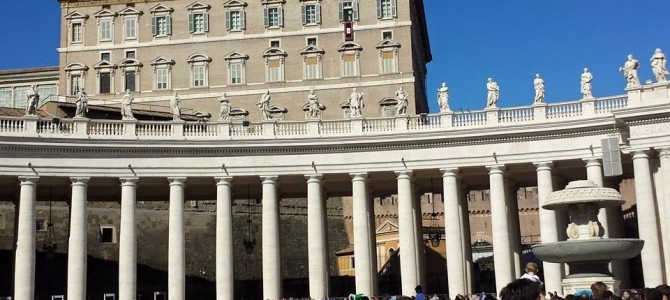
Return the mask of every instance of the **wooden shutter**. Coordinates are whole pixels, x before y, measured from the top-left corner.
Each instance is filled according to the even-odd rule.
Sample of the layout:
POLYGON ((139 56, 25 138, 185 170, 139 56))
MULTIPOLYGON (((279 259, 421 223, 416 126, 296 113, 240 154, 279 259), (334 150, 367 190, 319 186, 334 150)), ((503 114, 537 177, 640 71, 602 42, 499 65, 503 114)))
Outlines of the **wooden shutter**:
POLYGON ((353 11, 353 21, 359 21, 359 7, 358 0, 354 0, 352 1, 353 11))
POLYGON ((343 6, 344 4, 342 0, 339 0, 338 4, 338 8, 339 20, 340 22, 344 21, 344 10, 343 6))
POLYGON ((226 11, 225 14, 225 18, 226 28, 227 30, 231 30, 232 28, 232 24, 231 13, 230 11, 226 11))
POLYGON ((343 58, 344 62, 355 62, 356 60, 356 55, 354 54, 345 54, 343 58))
POLYGON ((621 154, 617 137, 613 137, 607 138, 601 140, 603 167, 604 175, 605 177, 618 176, 623 174, 622 169, 621 158, 621 154))
POLYGON ((301 8, 302 16, 302 23, 303 25, 307 24, 307 6, 303 4, 301 8))
POLYGON ((241 28, 242 30, 246 29, 246 16, 245 18, 246 12, 244 10, 240 10, 240 18, 241 28))
POLYGON ((283 27, 283 7, 279 7, 277 8, 278 16, 278 25, 279 27, 283 27))
POLYGON ((377 5, 377 18, 380 19, 383 17, 382 0, 378 0, 376 1, 377 5))
POLYGON ((392 15, 395 19, 397 16, 397 0, 391 0, 391 5, 392 15))
POLYGON ((189 32, 192 33, 194 32, 194 16, 191 12, 191 14, 189 14, 189 21, 188 19, 189 32))
POLYGON ((265 7, 264 10, 264 24, 265 28, 268 28, 269 26, 269 11, 268 7, 265 7))
POLYGON ((268 64, 269 68, 279 68, 280 66, 280 59, 272 59, 268 61, 268 64))
POLYGON ((203 13, 204 25, 204 32, 208 32, 209 30, 209 14, 207 13, 203 13))
POLYGON ((317 65, 318 63, 318 57, 306 57, 305 61, 306 65, 317 65))
POLYGON ((316 3, 315 6, 315 12, 316 22, 317 24, 321 24, 321 5, 320 3, 316 3))
POLYGON ((395 58, 394 53, 393 51, 383 51, 382 53, 382 57, 384 60, 389 59, 393 59, 395 58))
POLYGON ((152 35, 155 36, 157 35, 157 18, 156 16, 152 16, 152 26, 151 24, 152 31, 152 35))
POLYGON ((164 18, 166 18, 166 27, 167 35, 171 35, 172 33, 172 24, 171 17, 172 16, 168 15, 164 18))

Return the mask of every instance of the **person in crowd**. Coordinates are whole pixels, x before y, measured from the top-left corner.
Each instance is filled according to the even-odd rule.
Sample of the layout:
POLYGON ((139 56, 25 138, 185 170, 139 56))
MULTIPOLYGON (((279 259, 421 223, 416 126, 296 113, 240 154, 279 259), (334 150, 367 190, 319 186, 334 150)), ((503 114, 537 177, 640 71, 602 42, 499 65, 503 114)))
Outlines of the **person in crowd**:
POLYGON ((593 295, 593 299, 600 300, 604 299, 603 296, 604 294, 608 289, 607 285, 601 281, 600 281, 593 283, 590 288, 593 295))
POLYGON ((621 299, 624 300, 630 300, 632 295, 631 296, 631 292, 628 290, 624 290, 621 294, 621 299))
POLYGON ((542 300, 542 294, 541 287, 537 283, 532 281, 528 279, 517 279, 506 286, 501 290, 500 295, 500 300, 542 300))
POLYGON ((644 288, 642 292, 644 300, 663 300, 664 295, 663 294, 659 289, 655 288, 644 288))
POLYGON ((533 262, 528 262, 526 265, 525 269, 526 273, 521 276, 520 279, 527 279, 534 282, 538 283, 542 283, 538 275, 536 275, 539 270, 539 268, 537 264, 533 262))
POLYGON ((415 288, 416 295, 415 298, 417 300, 426 300, 426 297, 424 293, 423 294, 423 289, 421 285, 417 285, 415 288))
POLYGON ((670 300, 670 286, 666 284, 663 284, 656 287, 656 289, 660 291, 663 295, 663 300, 670 300))

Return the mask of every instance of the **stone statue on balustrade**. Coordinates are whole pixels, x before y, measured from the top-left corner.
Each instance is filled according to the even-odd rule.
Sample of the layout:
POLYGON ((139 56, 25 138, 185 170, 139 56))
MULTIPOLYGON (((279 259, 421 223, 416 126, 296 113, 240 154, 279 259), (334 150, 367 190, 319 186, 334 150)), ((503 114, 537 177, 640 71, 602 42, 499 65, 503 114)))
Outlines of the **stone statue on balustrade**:
POLYGON ((493 79, 492 78, 488 78, 487 83, 487 104, 486 108, 496 108, 499 97, 500 87, 499 87, 497 82, 493 81, 493 79))
POLYGON ((437 101, 440 112, 451 112, 449 105, 449 101, 448 88, 446 84, 446 82, 442 82, 441 86, 438 90, 437 95, 437 101))
POLYGON ((170 104, 173 117, 173 120, 181 120, 181 101, 179 97, 177 92, 174 92, 173 97, 170 101, 170 104))
POLYGON ((230 121, 231 119, 231 112, 232 108, 229 100, 227 97, 225 91, 219 99, 220 104, 220 108, 219 121, 230 121))
POLYGON ((534 84, 535 94, 534 102, 535 104, 539 104, 544 103, 545 95, 545 85, 544 81, 540 76, 540 74, 536 74, 535 77, 533 84, 534 84))
POLYGON ((355 118, 358 117, 362 117, 362 110, 364 107, 363 98, 364 94, 362 93, 357 92, 357 88, 353 88, 350 96, 348 100, 348 104, 350 109, 350 116, 355 118))
POLYGON ((272 119, 272 115, 270 109, 270 103, 271 99, 270 92, 268 89, 261 97, 261 100, 256 104, 258 107, 262 115, 262 120, 270 120, 272 119))
POLYGON ((27 104, 25 114, 28 115, 36 115, 37 107, 39 102, 40 96, 36 89, 36 85, 31 85, 28 91, 27 92, 27 104))
POLYGON ((581 77, 581 86, 580 88, 582 96, 583 99, 592 98, 593 98, 592 91, 592 83, 593 77, 588 68, 584 68, 581 77))
POLYGON ((121 110, 122 120, 135 120, 135 117, 133 116, 132 109, 131 107, 134 100, 134 97, 132 93, 129 89, 127 89, 123 97, 122 102, 122 106, 121 110))
POLYGON ((666 59, 664 54, 660 48, 656 48, 654 53, 650 60, 653 72, 657 82, 662 83, 667 81, 666 77, 670 74, 666 66, 666 59))
POLYGON ((87 113, 88 113, 88 97, 86 93, 82 87, 78 93, 77 92, 76 107, 75 118, 85 118, 87 113))
POLYGON ((305 112, 305 119, 310 120, 318 120, 322 118, 322 110, 325 110, 325 106, 321 105, 319 101, 318 97, 313 88, 311 88, 308 97, 308 102, 302 107, 305 112))
POLYGON ((397 102, 396 107, 396 115, 406 115, 407 113, 408 101, 408 95, 407 91, 405 91, 402 85, 401 85, 397 91, 396 90, 395 97, 397 102))
POLYGON ((638 60, 634 59, 633 55, 629 53, 628 58, 623 67, 620 67, 619 72, 623 72, 625 79, 626 77, 627 83, 626 88, 630 88, 640 86, 640 82, 638 76, 638 72, 639 64, 638 60))

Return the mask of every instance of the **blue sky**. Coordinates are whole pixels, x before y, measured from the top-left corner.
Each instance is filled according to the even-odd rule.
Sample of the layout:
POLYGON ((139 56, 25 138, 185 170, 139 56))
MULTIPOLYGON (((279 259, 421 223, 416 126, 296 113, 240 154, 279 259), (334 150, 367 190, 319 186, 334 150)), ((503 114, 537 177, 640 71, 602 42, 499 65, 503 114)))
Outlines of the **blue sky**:
MULTIPOLYGON (((456 1, 452 0, 425 0, 433 60, 429 65, 427 88, 432 111, 436 111, 434 95, 441 82, 446 81, 450 88, 450 98, 452 110, 484 108, 486 95, 485 82, 488 77, 493 77, 501 87, 499 106, 517 106, 533 103, 532 81, 535 73, 541 73, 546 83, 547 103, 579 99, 579 77, 584 67, 589 67, 594 76, 593 89, 595 97, 624 93, 625 80, 618 70, 625 60, 628 53, 634 54, 641 64, 639 73, 642 81, 653 78, 648 61, 656 47, 664 48, 670 58, 670 0, 627 1, 623 0, 524 0, 507 0, 503 1, 483 0, 456 1)), ((0 37, 5 43, 0 48, 0 69, 58 65, 57 51, 59 30, 59 5, 57 0, 22 0, 3 3, 0 19, 3 25, 0 37)))

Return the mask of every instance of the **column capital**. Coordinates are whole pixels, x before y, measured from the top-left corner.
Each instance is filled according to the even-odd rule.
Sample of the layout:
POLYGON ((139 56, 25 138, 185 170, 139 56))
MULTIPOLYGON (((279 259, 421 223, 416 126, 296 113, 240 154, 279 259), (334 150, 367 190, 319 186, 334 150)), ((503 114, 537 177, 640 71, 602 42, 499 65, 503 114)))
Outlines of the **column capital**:
POLYGON ((659 155, 659 157, 670 157, 670 148, 660 148, 662 149, 658 149, 659 155))
POLYGON ((170 185, 184 185, 184 184, 187 179, 186 177, 168 177, 167 180, 169 181, 170 185))
POLYGON ((233 177, 231 176, 217 176, 219 177, 214 177, 214 181, 215 180, 217 185, 229 185, 232 183, 233 179, 233 177))
POLYGON ((307 179, 307 183, 320 183, 324 175, 316 173, 315 174, 311 174, 305 175, 303 176, 307 179))
POLYGON ((70 177, 71 183, 72 186, 79 185, 79 186, 86 185, 90 179, 90 177, 70 177))
POLYGON ((491 165, 487 166, 488 171, 489 169, 489 174, 503 174, 506 168, 505 169, 505 165, 501 164, 494 164, 496 165, 491 165))
POLYGON ((586 165, 587 169, 589 167, 602 166, 601 159, 602 158, 595 157, 592 157, 588 158, 584 158, 582 159, 586 165))
POLYGON ((278 177, 277 175, 261 175, 259 176, 263 184, 270 184, 268 183, 276 184, 278 177))
POLYGON ((648 150, 636 150, 631 152, 633 160, 638 159, 649 159, 648 150))
POLYGON ((36 184, 39 179, 39 176, 19 176, 18 179, 19 180, 21 185, 27 184, 28 185, 32 185, 36 184))
POLYGON ((364 181, 367 179, 368 175, 366 172, 360 172, 358 173, 350 173, 350 175, 352 179, 352 181, 364 181))
POLYGON ((536 171, 541 171, 552 170, 553 168, 553 161, 543 161, 539 162, 534 162, 533 164, 535 165, 536 169, 536 171))
POLYGON ((132 185, 133 186, 137 184, 139 180, 139 178, 137 177, 120 177, 119 179, 121 183, 122 186, 128 186, 132 185))
POLYGON ((442 177, 458 176, 458 175, 460 171, 458 167, 454 167, 452 168, 441 168, 440 170, 442 174, 442 177))
POLYGON ((403 170, 399 171, 395 171, 394 173, 397 175, 397 179, 412 179, 413 171, 411 170, 403 170))

